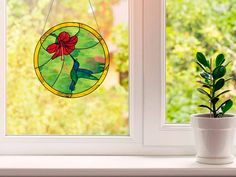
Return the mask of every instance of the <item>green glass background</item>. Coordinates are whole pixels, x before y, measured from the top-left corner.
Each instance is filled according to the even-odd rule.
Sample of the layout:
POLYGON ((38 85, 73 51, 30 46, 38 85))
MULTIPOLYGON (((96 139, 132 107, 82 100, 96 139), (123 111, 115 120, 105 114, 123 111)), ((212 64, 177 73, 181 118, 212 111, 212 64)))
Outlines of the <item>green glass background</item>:
POLYGON ((71 57, 72 55, 80 64, 79 68, 85 69, 89 70, 93 72, 93 76, 97 78, 98 80, 93 80, 89 79, 79 78, 76 84, 75 89, 72 93, 81 93, 89 89, 96 84, 103 72, 100 67, 104 69, 105 59, 105 55, 104 50, 101 44, 95 36, 90 32, 82 28, 76 27, 68 27, 66 28, 62 28, 55 31, 52 33, 58 36, 61 32, 65 31, 65 32, 69 33, 70 37, 74 36, 75 34, 78 38, 78 42, 75 46, 75 50, 69 55, 64 55, 64 62, 62 61, 60 56, 48 62, 51 58, 53 54, 48 53, 45 49, 51 44, 55 43, 56 38, 50 35, 43 41, 42 46, 39 51, 38 60, 39 71, 44 79, 47 83, 49 85, 53 88, 63 93, 69 94, 72 92, 69 88, 70 84, 71 84, 70 73, 74 63, 71 57), (99 59, 99 61, 96 60, 99 59))
MULTIPOLYGON (((51 0, 7 0, 7 111, 6 130, 7 135, 129 135, 128 90, 128 0, 92 0, 100 30, 108 46, 111 56, 111 62, 108 74, 104 82, 96 91, 85 97, 69 99, 57 96, 45 89, 36 76, 33 65, 33 58, 34 50, 39 39, 42 34, 43 27, 51 0)), ((55 0, 47 22, 45 30, 60 23, 73 21, 87 24, 97 30, 97 27, 87 0, 55 0)), ((92 55, 93 49, 89 51, 83 51, 85 56, 92 55)), ((54 61, 60 61, 59 58, 54 61)))

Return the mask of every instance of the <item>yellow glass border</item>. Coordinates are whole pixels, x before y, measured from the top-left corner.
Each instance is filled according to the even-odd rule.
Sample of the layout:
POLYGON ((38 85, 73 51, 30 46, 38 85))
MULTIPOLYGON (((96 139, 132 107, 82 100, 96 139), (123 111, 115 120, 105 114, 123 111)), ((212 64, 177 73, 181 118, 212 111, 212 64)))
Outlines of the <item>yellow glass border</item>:
POLYGON ((40 81, 46 89, 55 94, 62 97, 71 98, 76 98, 85 96, 93 92, 94 91, 101 85, 105 78, 108 72, 110 60, 109 51, 104 39, 102 37, 96 30, 89 26, 85 24, 76 22, 65 22, 67 23, 62 23, 55 26, 51 28, 46 32, 43 35, 38 42, 35 49, 34 56, 34 68, 37 76, 40 81), (64 27, 77 27, 82 28, 88 31, 94 35, 99 41, 103 48, 105 57, 105 61, 104 70, 100 78, 99 79, 92 87, 85 91, 80 93, 75 93, 69 94, 63 93, 51 87, 44 79, 41 74, 39 70, 38 59, 39 51, 41 47, 41 45, 48 36, 53 32, 64 27))

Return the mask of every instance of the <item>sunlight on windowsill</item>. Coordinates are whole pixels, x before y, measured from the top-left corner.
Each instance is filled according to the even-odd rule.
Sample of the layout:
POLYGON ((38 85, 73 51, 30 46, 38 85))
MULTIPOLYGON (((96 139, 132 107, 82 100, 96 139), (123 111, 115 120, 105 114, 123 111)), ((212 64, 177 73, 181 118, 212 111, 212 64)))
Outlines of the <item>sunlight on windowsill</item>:
POLYGON ((236 174, 236 163, 225 165, 205 165, 196 163, 193 156, 123 156, 2 156, 0 159, 0 175, 11 175, 15 176, 30 175, 50 176, 54 175, 59 176, 103 176, 151 176, 188 176, 192 175, 203 176, 211 176, 215 175, 230 176, 236 174))

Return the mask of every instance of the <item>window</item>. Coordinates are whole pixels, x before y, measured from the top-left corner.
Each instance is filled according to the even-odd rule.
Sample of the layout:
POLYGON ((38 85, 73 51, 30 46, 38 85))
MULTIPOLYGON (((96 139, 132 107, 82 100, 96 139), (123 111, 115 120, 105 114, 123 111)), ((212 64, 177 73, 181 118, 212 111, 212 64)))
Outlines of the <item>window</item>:
MULTIPOLYGON (((7 48, 6 52, 7 62, 7 77, 6 92, 7 96, 6 119, 6 134, 9 135, 119 135, 129 135, 128 78, 128 17, 128 0, 110 1, 90 1, 96 17, 94 20, 92 9, 88 0, 71 0, 67 1, 61 0, 45 0, 41 1, 35 0, 26 1, 10 0, 6 0, 7 12, 7 34, 6 38, 7 48), (50 28, 56 25, 65 22, 80 22, 88 25, 100 32, 107 44, 110 51, 110 60, 109 71, 103 83, 92 93, 84 97, 68 99, 54 94, 47 90, 39 81, 32 65, 35 48, 40 36, 50 28), (98 27, 96 24, 96 19, 98 23, 98 27)), ((65 55, 65 63, 56 58, 49 63, 47 58, 48 52, 41 47, 39 50, 47 61, 38 62, 40 66, 40 71, 45 80, 50 79, 49 85, 56 90, 60 90, 65 82, 70 82, 69 77, 70 72, 66 72, 71 66, 69 57, 65 55), (50 68, 57 69, 57 65, 62 65, 61 72, 53 74, 50 68)), ((78 59, 82 68, 84 59, 94 65, 95 60, 103 60, 103 55, 95 52, 100 49, 101 45, 95 45, 84 36, 89 36, 89 32, 80 27, 78 35, 78 46, 79 50, 78 59)), ((82 79, 78 79, 77 89, 85 90, 89 88, 89 83, 94 84, 95 80, 82 79)), ((76 27, 70 29, 72 35, 74 31, 78 31, 76 27)), ((54 41, 55 37, 53 36, 46 39, 54 41)), ((91 70, 99 70, 91 67, 91 70)), ((95 77, 99 78, 98 73, 95 77)))
MULTIPOLYGON (((222 40, 211 37, 211 35, 217 35, 210 30, 214 30, 214 26, 206 26, 212 24, 215 19, 219 24, 217 32, 222 31, 217 37, 224 39, 224 28, 226 28, 230 34, 234 34, 229 31, 234 31, 234 22, 225 22, 225 18, 231 21, 235 14, 233 10, 235 5, 232 1, 204 1, 204 3, 196 1, 181 1, 163 0, 156 2, 150 2, 150 4, 144 4, 144 9, 148 9, 150 13, 144 12, 144 58, 145 60, 144 75, 144 144, 148 146, 165 146, 171 149, 168 153, 179 153, 190 154, 194 152, 193 144, 194 144, 192 131, 189 122, 189 117, 196 109, 198 102, 198 96, 191 94, 194 88, 193 84, 190 88, 186 82, 190 81, 192 85, 194 79, 192 74, 182 76, 178 71, 185 73, 186 69, 191 71, 196 69, 193 65, 194 53, 198 50, 203 50, 204 46, 199 48, 201 41, 195 37, 203 35, 202 29, 209 30, 207 34, 204 34, 209 43, 205 43, 203 38, 203 44, 207 46, 211 43, 213 50, 209 51, 211 55, 216 50, 227 50, 234 46, 229 43, 226 39, 222 40), (191 26, 192 24, 199 25, 206 25, 199 28, 195 29, 195 26, 191 26), (152 65, 146 64, 147 60, 152 60, 152 65), (191 31, 191 34, 186 33, 187 29, 191 31), (212 16, 205 13, 212 13, 212 16), (186 107, 181 107, 182 103, 186 107), (190 18, 196 18, 194 21, 190 18), (199 9, 199 13, 195 12, 199 9), (225 23, 228 25, 221 25, 225 23), (196 36, 192 35, 193 32, 196 36), (190 10, 188 6, 192 8, 190 10)), ((234 38, 229 39, 234 41, 234 38)))
POLYGON ((93 28, 99 31, 98 27, 95 22, 104 21, 97 24, 101 26, 101 33, 109 44, 110 52, 115 54, 112 57, 110 72, 102 86, 91 95, 77 99, 81 108, 77 110, 76 99, 72 100, 76 105, 69 105, 68 101, 61 98, 52 96, 52 93, 45 91, 44 88, 38 80, 33 70, 32 59, 34 46, 41 35, 42 29, 39 29, 47 11, 46 4, 53 1, 46 0, 44 1, 25 1, 5 0, 1 2, 1 21, 3 25, 1 27, 1 58, 5 59, 1 61, 1 116, 0 139, 2 145, 0 149, 0 153, 7 154, 109 154, 113 154, 126 153, 126 150, 130 148, 127 152, 132 152, 131 147, 141 144, 142 134, 142 79, 142 1, 115 0, 109 1, 103 0, 94 2, 94 13, 98 12, 97 19, 93 19, 92 11, 89 7, 88 1, 77 1, 71 0, 72 5, 67 3, 70 1, 59 0, 55 0, 51 11, 54 16, 49 17, 45 27, 49 27, 59 23, 57 20, 61 21, 72 20, 80 21, 82 18, 87 20, 93 28), (80 113, 79 112, 83 113, 82 122, 78 123, 72 115, 80 113), (73 13, 58 13, 59 10, 69 9, 73 13), (78 3, 83 8, 78 11, 73 3, 78 3), (114 16, 113 23, 110 15, 102 16, 103 13, 112 13, 114 16), (50 116, 57 109, 62 112, 56 116, 50 116), (18 37, 24 37, 25 41, 20 46, 18 37), (17 66, 21 66, 16 74, 13 73, 17 68, 17 66), (49 104, 49 100, 54 100, 54 103, 49 104), (47 109, 41 107, 42 102, 47 109), (67 109, 68 113, 59 109, 67 109), (55 5, 58 5, 56 9, 52 10, 55 5), (53 17, 58 14, 58 19, 53 17), (28 23, 32 23, 30 29, 28 23), (108 36, 107 29, 111 34, 108 36), (21 93, 19 87, 23 88, 21 93), (32 84, 37 88, 33 89, 32 84), (87 105, 89 109, 84 109, 87 105), (96 113, 91 113, 94 111, 99 111, 96 113), (120 69, 120 73, 116 71, 120 69), (28 73, 32 73, 29 77, 28 73), (14 101, 15 97, 18 101, 14 101), (22 58, 19 56, 26 56, 22 58), (20 76, 23 78, 16 78, 20 76))
POLYGON ((225 0, 205 1, 197 0, 191 1, 187 0, 179 1, 166 0, 166 123, 189 123, 189 115, 194 113, 206 111, 197 107, 204 101, 198 96, 200 96, 195 90, 198 86, 197 82, 192 82, 198 80, 198 75, 196 75, 196 66, 193 62, 197 51, 201 51, 212 57, 220 53, 224 53, 228 61, 233 60, 230 74, 233 78, 228 84, 226 89, 233 90, 226 97, 230 94, 235 100, 235 59, 236 49, 235 44, 236 40, 235 33, 236 25, 235 20, 236 14, 235 1, 231 0, 225 0))
MULTIPOLYGON (((5 116, 5 111, 7 107, 6 103, 11 104, 5 101, 5 95, 9 86, 5 86, 6 74, 5 61, 0 60, 1 72, 0 71, 1 103, 1 114, 0 131, 0 153, 5 154, 80 154, 133 155, 139 155, 192 154, 194 153, 192 132, 189 124, 170 124, 166 120, 165 101, 166 103, 166 76, 166 50, 165 46, 166 42, 165 38, 166 36, 166 8, 164 0, 127 0, 122 1, 127 2, 129 11, 127 20, 129 28, 128 39, 129 37, 129 85, 129 93, 124 100, 129 102, 124 110, 129 109, 129 119, 128 124, 121 132, 120 129, 111 132, 96 131, 92 133, 87 132, 85 136, 77 136, 81 133, 51 133, 52 136, 43 136, 48 134, 44 132, 40 134, 27 132, 28 136, 22 136, 24 131, 17 131, 21 134, 14 133, 14 128, 8 131, 8 127, 4 126, 8 118, 6 119, 7 114, 14 114, 9 111, 5 116), (123 133, 117 133, 118 131, 123 133)), ((0 28, 0 40, 1 58, 6 59, 7 53, 5 49, 9 50, 5 43, 8 35, 6 23, 7 21, 5 10, 6 4, 6 0, 0 2, 1 13, 0 18, 3 25, 0 28)), ((62 0, 57 0, 57 3, 66 2, 62 0)), ((21 4, 23 1, 16 1, 21 4)), ((18 122, 12 122, 13 125, 18 122)), ((38 15, 37 18, 42 18, 38 15)), ((126 73, 121 77, 126 76, 126 73)), ((68 14, 68 18, 71 18, 68 14)))

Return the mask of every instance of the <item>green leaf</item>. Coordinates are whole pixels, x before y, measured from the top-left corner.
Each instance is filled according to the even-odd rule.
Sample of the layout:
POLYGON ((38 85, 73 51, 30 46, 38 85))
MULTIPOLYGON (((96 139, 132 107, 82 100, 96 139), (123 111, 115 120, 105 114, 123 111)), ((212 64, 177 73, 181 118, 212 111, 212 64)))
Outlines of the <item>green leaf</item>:
POLYGON ((225 60, 225 59, 223 54, 219 54, 216 58, 216 67, 217 67, 223 64, 225 60))
POLYGON ((219 79, 216 83, 213 88, 214 88, 214 91, 220 90, 224 85, 225 84, 225 80, 223 79, 219 79))
POLYGON ((215 97, 219 97, 219 96, 224 94, 230 91, 231 90, 226 90, 222 92, 215 97))
POLYGON ((199 83, 203 85, 206 85, 210 87, 211 85, 209 83, 201 81, 196 81, 199 83))
POLYGON ((58 36, 56 34, 52 33, 49 35, 56 37, 54 38, 58 38, 58 36))
POLYGON ((202 78, 209 80, 210 78, 210 74, 206 73, 207 72, 202 71, 200 74, 202 78))
POLYGON ((226 101, 220 106, 223 113, 227 112, 233 105, 233 101, 230 99, 226 101))
POLYGON ((205 81, 209 86, 210 84, 210 79, 205 79, 205 81))
POLYGON ((202 87, 210 89, 210 86, 205 84, 203 84, 202 87))
POLYGON ((78 49, 74 49, 72 53, 71 54, 75 59, 79 54, 80 51, 78 49))
POLYGON ((223 66, 219 66, 217 67, 213 70, 213 74, 212 74, 214 79, 218 79, 224 76, 226 72, 226 68, 223 66))
POLYGON ((209 72, 207 72, 205 68, 198 62, 196 62, 201 69, 205 72, 209 74, 209 72))
POLYGON ((215 98, 211 99, 211 103, 214 104, 216 104, 219 100, 219 98, 217 97, 213 97, 215 98))
POLYGON ((208 93, 204 90, 200 88, 197 88, 197 90, 201 93, 207 95, 210 99, 211 97, 209 93, 208 93))
POLYGON ((204 66, 210 68, 209 62, 207 60, 204 55, 205 54, 200 53, 202 52, 197 52, 197 53, 196 57, 199 63, 200 63, 204 66))
POLYGON ((205 105, 199 105, 199 107, 206 108, 212 112, 214 111, 209 107, 205 105))

